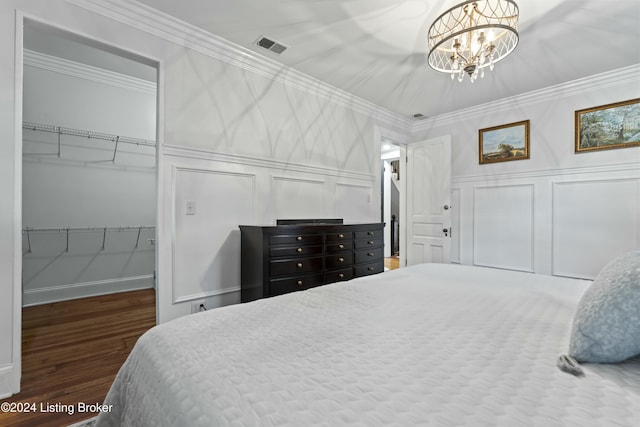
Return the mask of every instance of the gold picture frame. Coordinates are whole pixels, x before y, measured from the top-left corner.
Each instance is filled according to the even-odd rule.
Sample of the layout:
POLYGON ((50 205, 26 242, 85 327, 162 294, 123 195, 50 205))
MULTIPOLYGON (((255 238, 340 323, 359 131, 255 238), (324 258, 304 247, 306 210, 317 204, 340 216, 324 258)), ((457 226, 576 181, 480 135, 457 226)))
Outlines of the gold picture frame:
POLYGON ((575 111, 575 153, 640 146, 640 98, 629 100, 575 111))
POLYGON ((479 130, 479 163, 484 164, 526 159, 530 158, 529 140, 530 128, 530 120, 516 122, 492 127, 479 130))

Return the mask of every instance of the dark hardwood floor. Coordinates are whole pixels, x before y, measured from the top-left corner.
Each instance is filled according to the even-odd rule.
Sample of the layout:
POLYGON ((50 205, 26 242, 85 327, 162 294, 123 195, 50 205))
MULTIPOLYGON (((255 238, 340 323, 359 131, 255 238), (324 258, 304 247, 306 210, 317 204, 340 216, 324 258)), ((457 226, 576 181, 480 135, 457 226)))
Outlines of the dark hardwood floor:
POLYGON ((117 372, 140 335, 156 324, 155 293, 153 289, 142 290, 74 300, 23 308, 22 343, 22 380, 20 393, 1 401, 18 405, 27 404, 36 412, 0 412, 0 425, 5 427, 22 426, 62 427, 95 416, 94 412, 78 413, 79 403, 92 405, 103 401, 117 372), (61 412, 45 412, 47 405, 57 405, 61 412))

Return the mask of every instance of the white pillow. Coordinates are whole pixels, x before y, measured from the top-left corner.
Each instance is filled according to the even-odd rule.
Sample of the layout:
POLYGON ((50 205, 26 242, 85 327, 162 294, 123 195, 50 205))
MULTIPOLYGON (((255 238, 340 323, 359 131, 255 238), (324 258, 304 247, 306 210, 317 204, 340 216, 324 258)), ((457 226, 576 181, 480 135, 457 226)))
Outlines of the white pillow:
POLYGON ((596 363, 612 363, 619 362, 640 354, 640 251, 634 251, 616 258, 603 268, 580 300, 574 318, 569 349, 569 355, 579 362, 596 363))

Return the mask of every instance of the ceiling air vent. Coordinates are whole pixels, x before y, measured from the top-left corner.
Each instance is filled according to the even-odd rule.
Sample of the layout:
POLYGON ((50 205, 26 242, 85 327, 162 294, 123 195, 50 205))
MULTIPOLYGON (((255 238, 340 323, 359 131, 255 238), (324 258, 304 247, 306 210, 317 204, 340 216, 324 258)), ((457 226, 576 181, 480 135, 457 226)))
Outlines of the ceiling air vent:
POLYGON ((256 44, 259 46, 277 54, 282 54, 288 47, 269 39, 265 37, 260 37, 256 44))

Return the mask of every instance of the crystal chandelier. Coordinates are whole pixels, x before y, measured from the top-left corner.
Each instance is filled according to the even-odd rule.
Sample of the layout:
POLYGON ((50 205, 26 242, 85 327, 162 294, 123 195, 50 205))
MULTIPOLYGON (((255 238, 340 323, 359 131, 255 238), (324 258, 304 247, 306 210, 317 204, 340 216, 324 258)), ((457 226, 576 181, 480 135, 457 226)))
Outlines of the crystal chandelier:
POLYGON ((513 51, 518 42, 518 18, 519 10, 517 4, 511 0, 480 0, 476 1, 466 1, 451 8, 438 17, 428 30, 428 63, 434 70, 450 73, 452 79, 457 77, 459 81, 463 81, 465 73, 469 75, 472 83, 479 76, 484 78, 484 68, 488 66, 492 71, 495 63, 504 58, 513 51))

